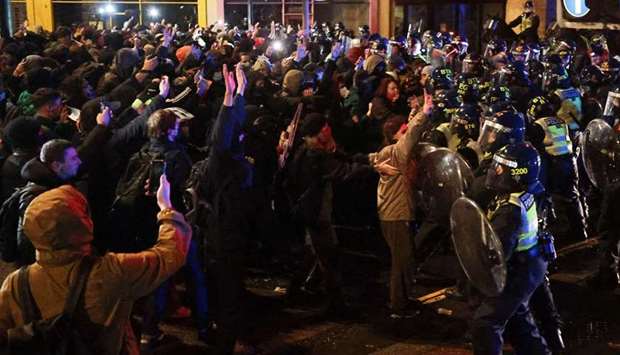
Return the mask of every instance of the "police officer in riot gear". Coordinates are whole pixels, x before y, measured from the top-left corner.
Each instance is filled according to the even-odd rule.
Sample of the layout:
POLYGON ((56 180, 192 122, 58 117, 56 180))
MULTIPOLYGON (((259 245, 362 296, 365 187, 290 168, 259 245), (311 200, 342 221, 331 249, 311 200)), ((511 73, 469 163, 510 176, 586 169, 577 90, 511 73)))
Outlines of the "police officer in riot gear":
POLYGON ((586 222, 578 188, 578 175, 576 158, 573 152, 573 144, 570 137, 568 125, 562 120, 555 117, 552 106, 548 100, 541 96, 531 100, 527 112, 529 124, 528 137, 532 143, 541 153, 542 164, 540 180, 549 194, 552 194, 563 202, 567 208, 567 217, 570 228, 570 233, 578 240, 587 239, 586 222))
POLYGON ((530 50, 527 44, 522 41, 519 41, 514 43, 510 52, 510 58, 512 62, 521 62, 526 63, 528 62, 530 58, 529 53, 530 55, 530 50))
POLYGON ((455 91, 449 91, 445 92, 441 92, 433 97, 434 110, 432 116, 432 121, 434 125, 434 129, 430 133, 430 142, 437 146, 449 148, 450 150, 455 151, 459 143, 458 137, 452 134, 450 128, 452 116, 458 110, 460 105, 455 91))
POLYGON ((471 74, 479 78, 482 77, 484 69, 482 63, 482 59, 478 53, 473 52, 467 54, 463 60, 462 65, 461 74, 471 74))
POLYGON ((435 96, 442 92, 451 90, 453 87, 453 71, 448 68, 443 67, 441 68, 437 68, 432 71, 431 78, 427 87, 427 92, 431 93, 435 96))
POLYGON ((509 88, 505 86, 501 85, 497 85, 491 87, 488 91, 482 98, 482 102, 485 113, 485 117, 489 116, 487 111, 491 110, 494 114, 495 113, 505 110, 514 110, 514 107, 512 106, 511 95, 509 88))
POLYGON ((509 144, 523 142, 525 135, 525 124, 523 116, 513 110, 498 111, 493 116, 485 118, 477 143, 483 155, 484 156, 474 174, 474 180, 468 194, 483 210, 487 208, 493 197, 493 191, 489 190, 486 185, 486 178, 487 172, 491 165, 493 154, 502 147, 509 144))
POLYGON ((582 121, 582 100, 581 93, 577 89, 573 87, 567 71, 564 67, 558 55, 553 55, 548 58, 547 68, 543 75, 543 90, 547 92, 550 100, 558 117, 566 122, 572 134, 580 129, 580 125, 582 121))
POLYGON ((534 13, 534 8, 532 0, 526 0, 524 6, 523 13, 518 17, 512 21, 507 25, 512 28, 519 26, 519 38, 525 40, 526 43, 538 42, 539 38, 537 33, 540 22, 539 16, 534 13))
POLYGON ((465 159, 472 169, 477 169, 480 161, 483 156, 476 141, 479 135, 480 119, 480 111, 477 106, 462 104, 452 116, 449 129, 449 135, 444 133, 448 144, 448 148, 460 154, 465 159))
POLYGON ((533 293, 543 282, 547 268, 547 263, 544 259, 538 241, 538 223, 537 208, 534 195, 542 189, 537 179, 540 168, 540 159, 535 148, 528 143, 522 142, 508 145, 496 152, 486 177, 486 184, 494 193, 494 198, 487 211, 487 216, 497 236, 501 240, 507 267, 507 276, 505 288, 498 296, 486 298, 475 313, 472 325, 472 341, 475 354, 502 354, 504 328, 509 321, 513 336, 511 342, 517 353, 528 354, 549 354, 546 341, 540 334, 527 305, 533 293))

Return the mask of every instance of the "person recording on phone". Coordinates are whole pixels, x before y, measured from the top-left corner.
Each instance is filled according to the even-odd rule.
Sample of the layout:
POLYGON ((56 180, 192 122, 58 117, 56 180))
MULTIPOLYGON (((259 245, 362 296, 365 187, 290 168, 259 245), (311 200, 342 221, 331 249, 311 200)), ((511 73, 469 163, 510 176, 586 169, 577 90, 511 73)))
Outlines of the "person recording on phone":
MULTIPOLYGON (((150 141, 130 159, 125 175, 121 179, 117 188, 117 202, 113 208, 116 212, 112 215, 111 222, 118 223, 117 239, 111 243, 111 249, 117 251, 131 251, 138 252, 153 247, 157 240, 157 222, 156 217, 157 205, 151 195, 158 189, 159 177, 164 173, 170 183, 170 199, 173 208, 184 214, 183 194, 184 184, 189 176, 192 164, 184 146, 178 142, 180 120, 173 112, 165 109, 159 109, 149 116, 147 123, 147 135, 150 141), (124 200, 122 197, 133 193, 137 189, 136 199, 124 200), (146 186, 142 185, 145 175, 146 186)), ((145 299, 141 347, 146 351, 157 346, 163 339, 163 334, 158 326, 166 308, 169 285, 167 281, 145 299)), ((195 314, 200 328, 206 327, 206 289, 200 268, 197 247, 194 242, 190 249, 187 265, 197 293, 195 314)))

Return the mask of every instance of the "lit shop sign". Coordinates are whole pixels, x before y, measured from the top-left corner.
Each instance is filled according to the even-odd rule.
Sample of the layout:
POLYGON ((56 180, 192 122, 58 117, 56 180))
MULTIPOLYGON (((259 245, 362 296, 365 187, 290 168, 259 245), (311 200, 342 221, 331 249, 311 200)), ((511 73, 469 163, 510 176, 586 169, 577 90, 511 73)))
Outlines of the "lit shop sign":
POLYGON ((587 6, 585 0, 563 0, 563 4, 564 8, 571 16, 579 18, 584 16, 588 14, 590 10, 587 6))

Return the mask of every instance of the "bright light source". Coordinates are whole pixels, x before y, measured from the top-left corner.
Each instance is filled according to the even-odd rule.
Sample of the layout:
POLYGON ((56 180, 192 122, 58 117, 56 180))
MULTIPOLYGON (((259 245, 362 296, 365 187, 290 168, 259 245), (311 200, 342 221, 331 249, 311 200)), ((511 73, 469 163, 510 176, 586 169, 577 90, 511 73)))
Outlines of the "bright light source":
POLYGON ((155 8, 156 7, 151 7, 148 11, 148 16, 152 18, 158 18, 160 15, 159 9, 155 8))
POLYGON ((273 49, 277 51, 282 51, 284 47, 283 43, 280 41, 274 41, 272 45, 273 49))
POLYGON ((217 22, 219 26, 225 25, 224 24, 224 20, 218 20, 217 22))
POLYGON ((111 4, 107 4, 103 6, 98 8, 97 11, 100 14, 107 14, 109 15, 114 13, 115 11, 116 13, 116 8, 111 4))

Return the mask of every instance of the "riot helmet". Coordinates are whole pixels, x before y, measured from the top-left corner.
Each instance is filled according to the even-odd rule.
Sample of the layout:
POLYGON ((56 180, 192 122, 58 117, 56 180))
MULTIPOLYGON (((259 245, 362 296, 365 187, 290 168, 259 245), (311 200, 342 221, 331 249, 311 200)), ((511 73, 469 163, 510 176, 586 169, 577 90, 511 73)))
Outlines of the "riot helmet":
POLYGON ((487 92, 482 98, 482 100, 486 105, 491 106, 500 102, 511 102, 511 95, 510 90, 507 86, 503 85, 497 85, 490 88, 487 92))
POLYGON ((454 113, 451 118, 450 129, 452 133, 457 135, 460 139, 469 138, 476 141, 479 135, 480 112, 478 107, 474 105, 461 105, 454 113))
POLYGON ((467 40, 466 36, 458 34, 459 35, 454 36, 452 42, 454 44, 459 48, 459 55, 462 56, 467 54, 469 46, 468 40, 467 40))
POLYGON ((467 54, 463 60, 462 67, 462 73, 472 74, 476 76, 482 76, 482 61, 479 54, 473 52, 468 54, 467 54))
POLYGON ((529 53, 530 51, 528 45, 523 42, 519 42, 514 44, 512 49, 511 50, 511 58, 513 62, 527 62, 529 59, 529 53))
POLYGON ((489 41, 487 45, 484 53, 484 57, 491 57, 506 51, 507 47, 506 41, 502 39, 493 39, 489 41))
POLYGON ((557 53, 562 60, 565 67, 569 66, 572 62, 574 55, 576 51, 576 45, 574 41, 570 40, 564 40, 559 43, 557 50, 557 53))
POLYGON ((588 65, 582 69, 579 75, 580 83, 582 88, 585 92, 594 91, 604 83, 606 78, 605 75, 599 67, 595 65, 588 65))
POLYGON ((526 191, 533 194, 537 194, 543 191, 542 186, 539 181, 539 176, 541 164, 540 156, 535 148, 528 142, 520 142, 506 145, 495 153, 493 157, 493 162, 490 168, 488 169, 485 183, 487 187, 501 193, 512 193, 526 191))
POLYGON ((456 81, 457 94, 462 102, 472 103, 476 103, 480 98, 479 85, 479 79, 475 76, 471 74, 463 73, 457 76, 456 81))
POLYGON ((612 57, 605 61, 599 66, 601 70, 605 76, 605 80, 612 83, 617 81, 620 70, 620 63, 616 57, 612 57))
POLYGON ((527 116, 528 120, 532 122, 540 118, 549 117, 554 115, 553 105, 543 96, 537 96, 530 100, 528 105, 527 116))
POLYGON ((547 66, 543 74, 542 82, 544 91, 549 91, 557 89, 566 89, 571 87, 571 82, 568 73, 566 69, 562 64, 561 59, 558 55, 553 55, 548 58, 547 62, 547 66))
POLYGON ((540 56, 541 50, 540 45, 537 43, 530 43, 528 44, 529 52, 529 61, 538 61, 540 60, 540 56))
POLYGON ((505 145, 524 141, 525 131, 525 125, 523 116, 519 113, 512 110, 505 110, 497 113, 490 119, 485 120, 478 139, 478 144, 483 152, 491 153, 495 152, 505 145))
POLYGON ((434 122, 449 122, 453 113, 457 110, 460 104, 456 92, 453 90, 441 90, 436 92, 433 96, 433 111, 432 118, 434 122))
POLYGON ((434 92, 437 90, 450 90, 452 87, 453 78, 453 74, 452 70, 446 67, 434 69, 431 75, 430 86, 430 92, 434 92))
POLYGON ((609 49, 606 37, 601 34, 597 34, 599 35, 594 35, 591 40, 590 47, 590 52, 599 55, 609 54, 609 49))

